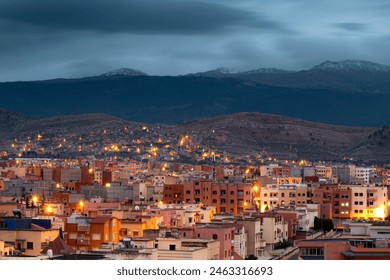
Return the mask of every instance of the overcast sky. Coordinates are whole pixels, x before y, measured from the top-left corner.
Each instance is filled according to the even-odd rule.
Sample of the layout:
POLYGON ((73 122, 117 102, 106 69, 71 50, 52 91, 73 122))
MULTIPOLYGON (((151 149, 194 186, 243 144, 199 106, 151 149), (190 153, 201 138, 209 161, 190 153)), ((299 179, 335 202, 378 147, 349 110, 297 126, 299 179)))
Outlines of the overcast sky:
POLYGON ((45 0, 0 0, 0 81, 30 80, 63 77, 82 77, 96 75, 118 68, 125 67, 139 69, 151 75, 177 75, 209 70, 219 67, 230 67, 239 70, 247 70, 265 67, 273 67, 291 70, 308 69, 326 60, 337 61, 348 59, 367 60, 390 65, 390 2, 386 0, 328 0, 324 1, 302 0, 152 0, 65 0, 61 1, 45 0))

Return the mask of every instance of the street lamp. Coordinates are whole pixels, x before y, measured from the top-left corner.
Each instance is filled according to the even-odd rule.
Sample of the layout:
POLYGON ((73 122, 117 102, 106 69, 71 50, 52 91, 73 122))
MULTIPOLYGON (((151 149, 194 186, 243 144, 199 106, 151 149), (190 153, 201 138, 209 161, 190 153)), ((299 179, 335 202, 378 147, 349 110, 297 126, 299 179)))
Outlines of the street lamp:
POLYGON ((258 208, 258 201, 254 198, 257 198, 257 195, 259 191, 259 185, 258 187, 257 183, 256 181, 252 187, 252 204, 257 212, 258 208))
POLYGON ((80 201, 79 204, 82 209, 82 213, 84 213, 84 201, 80 201))

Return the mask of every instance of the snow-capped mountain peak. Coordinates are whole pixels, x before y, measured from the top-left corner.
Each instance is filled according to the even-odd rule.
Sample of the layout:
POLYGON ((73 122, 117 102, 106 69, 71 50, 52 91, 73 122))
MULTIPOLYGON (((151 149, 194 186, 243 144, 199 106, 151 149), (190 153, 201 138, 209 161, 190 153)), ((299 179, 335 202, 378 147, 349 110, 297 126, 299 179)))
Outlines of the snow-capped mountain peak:
POLYGON ((271 74, 286 73, 293 72, 295 71, 280 70, 282 69, 272 68, 258 68, 260 69, 246 71, 239 74, 243 75, 260 74, 271 74))
POLYGON ((390 72, 390 66, 383 65, 367 61, 359 60, 345 60, 338 62, 326 61, 312 68, 311 70, 318 71, 342 71, 347 72, 352 71, 356 71, 379 72, 390 72))
POLYGON ((222 74, 237 74, 240 72, 236 70, 237 69, 224 67, 220 67, 216 69, 213 71, 218 72, 222 74))
POLYGON ((121 68, 99 75, 102 76, 108 77, 113 76, 147 76, 147 74, 137 69, 124 68, 121 68))

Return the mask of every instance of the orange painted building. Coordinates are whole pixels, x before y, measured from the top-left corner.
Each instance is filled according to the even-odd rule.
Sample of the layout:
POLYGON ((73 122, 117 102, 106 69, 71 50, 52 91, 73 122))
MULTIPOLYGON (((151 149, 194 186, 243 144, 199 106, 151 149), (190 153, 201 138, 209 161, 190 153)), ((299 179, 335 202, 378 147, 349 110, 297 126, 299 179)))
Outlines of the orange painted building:
POLYGON ((72 216, 67 219, 65 226, 65 240, 74 250, 97 250, 105 243, 118 244, 120 237, 119 233, 121 226, 120 220, 114 217, 108 216, 98 216, 94 218, 90 218, 79 216, 72 216))

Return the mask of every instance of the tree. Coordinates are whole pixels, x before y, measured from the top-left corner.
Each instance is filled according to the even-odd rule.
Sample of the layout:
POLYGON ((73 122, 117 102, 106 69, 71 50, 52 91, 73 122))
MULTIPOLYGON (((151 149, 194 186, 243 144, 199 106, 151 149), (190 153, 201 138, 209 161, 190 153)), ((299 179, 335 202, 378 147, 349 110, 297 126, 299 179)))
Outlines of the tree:
POLYGON ((323 230, 324 232, 328 232, 332 230, 333 230, 334 226, 333 221, 330 219, 321 218, 315 217, 314 220, 314 230, 323 230))

